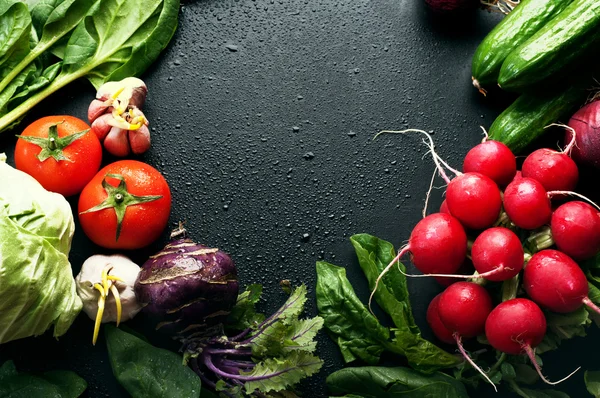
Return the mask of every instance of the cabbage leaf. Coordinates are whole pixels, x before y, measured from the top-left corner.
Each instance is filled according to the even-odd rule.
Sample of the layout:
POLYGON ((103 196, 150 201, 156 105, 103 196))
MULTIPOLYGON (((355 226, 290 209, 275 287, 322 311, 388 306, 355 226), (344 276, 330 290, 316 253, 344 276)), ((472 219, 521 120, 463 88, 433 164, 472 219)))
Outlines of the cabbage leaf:
POLYGON ((60 195, 46 191, 37 181, 28 175, 0 161, 0 246, 0 344, 18 339, 42 334, 54 324, 54 337, 62 336, 68 329, 82 308, 82 303, 76 293, 75 283, 68 257, 74 230, 73 216, 68 202, 60 195))

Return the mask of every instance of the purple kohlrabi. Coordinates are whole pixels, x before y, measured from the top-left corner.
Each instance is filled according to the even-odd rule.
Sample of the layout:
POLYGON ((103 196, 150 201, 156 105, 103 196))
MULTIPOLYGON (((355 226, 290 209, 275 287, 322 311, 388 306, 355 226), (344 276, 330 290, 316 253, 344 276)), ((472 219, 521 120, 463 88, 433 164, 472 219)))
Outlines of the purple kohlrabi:
POLYGON ((135 291, 138 301, 144 306, 142 312, 159 322, 156 329, 170 333, 188 334, 201 331, 224 320, 236 302, 239 288, 236 268, 230 256, 218 249, 200 245, 187 238, 180 238, 172 241, 143 265, 135 284, 135 291))

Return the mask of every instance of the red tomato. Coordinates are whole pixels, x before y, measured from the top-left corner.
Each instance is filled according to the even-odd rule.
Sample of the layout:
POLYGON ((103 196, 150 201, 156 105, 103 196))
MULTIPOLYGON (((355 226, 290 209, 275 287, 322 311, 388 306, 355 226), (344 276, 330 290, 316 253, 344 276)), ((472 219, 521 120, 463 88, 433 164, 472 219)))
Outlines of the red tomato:
POLYGON ((100 167, 102 159, 102 146, 96 135, 90 131, 90 126, 82 120, 71 116, 62 115, 44 117, 27 126, 16 143, 15 152, 15 160, 16 168, 34 177, 45 189, 68 196, 74 195, 80 192, 96 173, 100 167))
POLYGON ((100 170, 86 186, 81 193, 78 204, 79 220, 86 235, 96 244, 103 247, 113 249, 137 249, 148 245, 155 241, 166 228, 170 213, 171 203, 171 196, 170 189, 165 179, 160 172, 148 164, 133 160, 122 160, 110 164, 100 170), (123 216, 119 223, 119 214, 123 216))

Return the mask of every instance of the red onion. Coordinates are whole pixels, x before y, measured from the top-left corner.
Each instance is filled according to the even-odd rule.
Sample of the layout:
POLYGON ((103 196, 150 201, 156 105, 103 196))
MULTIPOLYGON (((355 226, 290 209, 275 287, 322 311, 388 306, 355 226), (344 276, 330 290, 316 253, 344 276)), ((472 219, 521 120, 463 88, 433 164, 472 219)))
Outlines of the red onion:
MULTIPOLYGON (((569 121, 568 126, 574 129, 576 134, 575 143, 570 156, 578 163, 600 168, 600 99, 586 105, 576 112, 569 121)), ((565 145, 572 139, 572 132, 567 130, 565 137, 565 145)))

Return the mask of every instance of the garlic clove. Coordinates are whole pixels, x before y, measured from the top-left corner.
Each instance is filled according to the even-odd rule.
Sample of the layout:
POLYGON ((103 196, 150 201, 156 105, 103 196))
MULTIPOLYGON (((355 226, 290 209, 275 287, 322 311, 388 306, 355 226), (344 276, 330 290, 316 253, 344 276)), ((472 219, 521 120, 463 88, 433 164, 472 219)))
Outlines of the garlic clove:
POLYGON ((137 130, 129 131, 128 134, 129 142, 132 152, 137 155, 145 153, 149 149, 151 145, 150 132, 147 125, 143 125, 137 130))
POLYGON ((130 145, 128 140, 127 131, 117 127, 112 127, 109 133, 106 137, 104 141, 104 146, 108 152, 115 156, 120 157, 124 157, 128 155, 131 151, 130 145))
POLYGON ((113 127, 108 123, 112 118, 112 116, 109 112, 108 114, 104 114, 94 120, 91 125, 91 129, 95 134, 101 142, 105 139, 108 134, 113 127))
POLYGON ((105 101, 101 101, 101 100, 96 99, 91 102, 89 107, 88 108, 88 119, 90 123, 92 123, 99 117, 106 112, 109 107, 109 106, 105 101))

